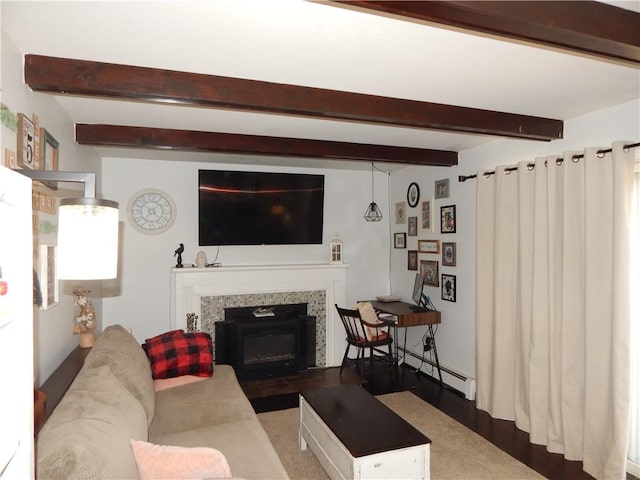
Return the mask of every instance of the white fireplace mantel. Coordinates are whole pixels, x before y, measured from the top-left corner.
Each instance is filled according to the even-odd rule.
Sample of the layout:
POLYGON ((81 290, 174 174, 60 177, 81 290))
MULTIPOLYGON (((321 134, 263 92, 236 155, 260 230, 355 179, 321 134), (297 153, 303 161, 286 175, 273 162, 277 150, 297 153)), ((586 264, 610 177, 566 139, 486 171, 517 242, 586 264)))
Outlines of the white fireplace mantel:
POLYGON ((171 329, 181 329, 186 327, 186 313, 196 313, 201 319, 201 297, 208 296, 287 292, 320 290, 326 292, 326 312, 327 316, 326 333, 326 351, 327 367, 340 365, 345 346, 344 331, 334 305, 344 305, 346 298, 346 274, 347 264, 294 264, 285 265, 230 266, 199 268, 172 268, 171 273, 171 329))

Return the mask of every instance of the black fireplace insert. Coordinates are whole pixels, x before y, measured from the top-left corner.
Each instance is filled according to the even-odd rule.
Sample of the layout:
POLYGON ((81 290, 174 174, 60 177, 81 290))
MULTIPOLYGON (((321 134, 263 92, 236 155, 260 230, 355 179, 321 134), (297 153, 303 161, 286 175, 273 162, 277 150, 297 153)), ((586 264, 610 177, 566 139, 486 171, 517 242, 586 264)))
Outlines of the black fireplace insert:
POLYGON ((228 364, 234 367, 236 374, 240 380, 250 380, 295 374, 301 370, 315 366, 316 334, 316 318, 307 314, 307 303, 296 304, 225 308, 225 321, 215 322, 215 361, 219 364, 228 364))

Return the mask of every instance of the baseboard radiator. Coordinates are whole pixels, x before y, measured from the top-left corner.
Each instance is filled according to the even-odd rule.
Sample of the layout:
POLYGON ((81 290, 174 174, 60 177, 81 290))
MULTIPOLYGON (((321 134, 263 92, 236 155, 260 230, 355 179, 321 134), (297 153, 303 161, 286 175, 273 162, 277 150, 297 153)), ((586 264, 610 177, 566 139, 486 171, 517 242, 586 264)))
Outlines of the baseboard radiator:
MULTIPOLYGON (((440 369, 442 373, 442 377, 443 383, 464 394, 465 398, 469 400, 475 400, 476 388, 476 383, 475 379, 467 376, 460 372, 454 370, 440 363, 440 369)), ((419 367, 421 372, 434 378, 439 381, 438 371, 435 362, 426 356, 426 354, 423 362, 423 356, 402 347, 398 346, 398 352, 404 352, 404 362, 415 369, 419 367)))

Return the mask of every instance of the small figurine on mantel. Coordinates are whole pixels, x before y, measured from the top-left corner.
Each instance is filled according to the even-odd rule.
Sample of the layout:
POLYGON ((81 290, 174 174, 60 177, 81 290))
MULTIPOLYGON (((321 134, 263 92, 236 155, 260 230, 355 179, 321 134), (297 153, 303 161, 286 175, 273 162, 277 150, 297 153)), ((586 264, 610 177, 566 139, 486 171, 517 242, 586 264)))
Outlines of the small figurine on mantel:
POLYGON ((198 321, 198 317, 199 316, 194 313, 187 313, 186 316, 187 320, 186 321, 187 325, 186 332, 191 333, 199 331, 197 325, 198 321))
POLYGON ((184 251, 184 247, 183 243, 180 243, 178 248, 174 251, 174 257, 177 256, 177 263, 175 267, 176 268, 183 268, 182 258, 182 254, 184 251))

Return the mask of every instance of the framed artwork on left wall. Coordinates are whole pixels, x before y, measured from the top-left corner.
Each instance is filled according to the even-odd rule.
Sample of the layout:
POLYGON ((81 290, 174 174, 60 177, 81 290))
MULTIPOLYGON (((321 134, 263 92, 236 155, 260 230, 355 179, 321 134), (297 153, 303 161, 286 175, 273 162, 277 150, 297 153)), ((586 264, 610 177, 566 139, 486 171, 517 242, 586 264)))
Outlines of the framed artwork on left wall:
POLYGON ((47 310, 57 304, 59 300, 59 295, 58 282, 56 268, 56 246, 41 244, 40 247, 39 261, 40 259, 40 274, 39 276, 42 301, 41 305, 43 310, 47 310))
POLYGON ((17 148, 17 158, 18 166, 22 168, 26 168, 34 170, 38 170, 42 168, 37 164, 37 160, 35 154, 35 125, 27 116, 21 113, 18 113, 18 125, 17 148))

